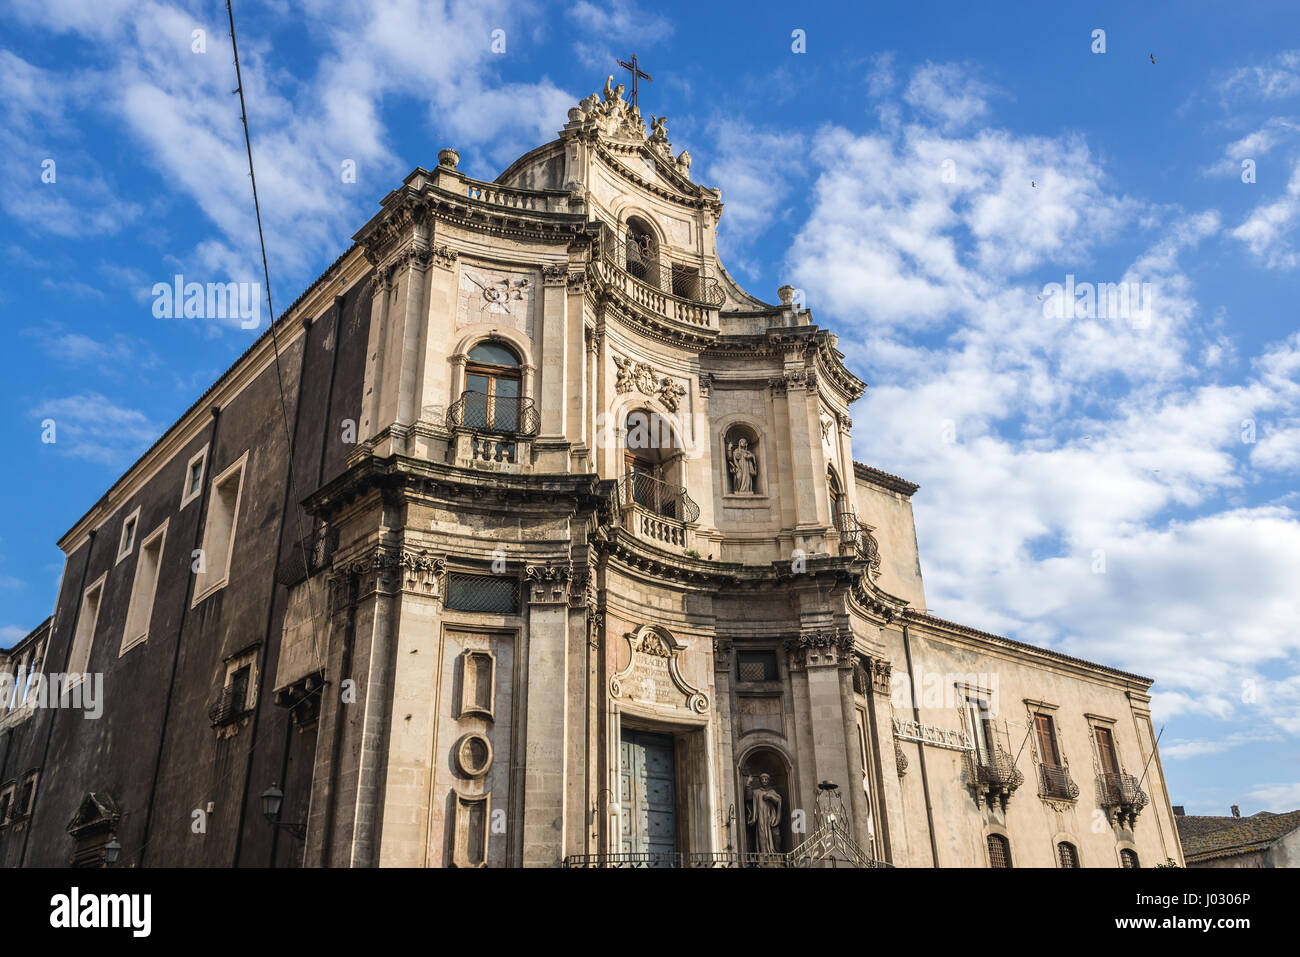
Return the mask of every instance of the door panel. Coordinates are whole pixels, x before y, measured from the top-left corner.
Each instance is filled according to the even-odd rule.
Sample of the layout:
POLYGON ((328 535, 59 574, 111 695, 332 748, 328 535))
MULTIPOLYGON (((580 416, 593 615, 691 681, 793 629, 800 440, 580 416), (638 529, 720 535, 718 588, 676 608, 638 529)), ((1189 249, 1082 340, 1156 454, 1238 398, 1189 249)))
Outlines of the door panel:
POLYGON ((623 806, 621 843, 624 853, 670 854, 676 851, 676 806, 674 749, 672 736, 625 730, 621 742, 620 797, 623 806))

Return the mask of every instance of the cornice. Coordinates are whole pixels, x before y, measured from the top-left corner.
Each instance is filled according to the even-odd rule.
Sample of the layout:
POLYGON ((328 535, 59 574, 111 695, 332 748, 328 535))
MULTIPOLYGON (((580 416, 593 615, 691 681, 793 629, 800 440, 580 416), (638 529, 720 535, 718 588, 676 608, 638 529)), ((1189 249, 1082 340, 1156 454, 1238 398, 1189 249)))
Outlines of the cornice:
POLYGON ((1023 652, 1069 665, 1083 671, 1117 677, 1127 682, 1135 682, 1141 685, 1143 692, 1154 683, 1154 679, 1124 671, 1002 636, 986 632, 907 608, 903 614, 907 623, 925 627, 941 638, 944 633, 984 641, 1014 651, 1023 652))
POLYGON ((897 476, 855 461, 853 464, 855 477, 860 480, 869 484, 910 497, 918 490, 920 486, 897 476))

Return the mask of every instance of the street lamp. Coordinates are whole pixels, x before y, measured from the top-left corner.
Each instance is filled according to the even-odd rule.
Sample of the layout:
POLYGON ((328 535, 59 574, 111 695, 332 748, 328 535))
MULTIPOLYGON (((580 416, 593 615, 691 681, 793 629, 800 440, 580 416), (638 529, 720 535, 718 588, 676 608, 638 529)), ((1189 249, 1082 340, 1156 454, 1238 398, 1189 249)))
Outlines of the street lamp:
POLYGON ((264 817, 274 826, 288 831, 299 840, 305 840, 306 832, 305 823, 280 822, 280 816, 284 795, 283 791, 273 782, 269 788, 261 794, 262 806, 264 817))
POLYGON ((114 838, 104 846, 104 858, 107 865, 110 866, 116 863, 120 856, 121 844, 114 838))

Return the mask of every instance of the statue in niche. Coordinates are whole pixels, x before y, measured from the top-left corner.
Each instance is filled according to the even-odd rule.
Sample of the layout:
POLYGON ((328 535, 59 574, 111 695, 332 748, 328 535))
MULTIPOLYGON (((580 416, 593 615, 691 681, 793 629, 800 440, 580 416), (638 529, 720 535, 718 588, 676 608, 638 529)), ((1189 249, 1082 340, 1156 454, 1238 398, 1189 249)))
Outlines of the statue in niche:
POLYGON ((746 822, 754 828, 754 839, 753 850, 761 854, 771 854, 780 853, 780 828, 782 809, 782 798, 778 791, 772 787, 771 775, 762 772, 758 777, 758 783, 751 791, 751 799, 746 822))
POLYGON ((741 436, 735 444, 727 442, 727 458, 732 480, 732 490, 734 494, 754 494, 758 468, 757 458, 749 448, 748 440, 741 436))

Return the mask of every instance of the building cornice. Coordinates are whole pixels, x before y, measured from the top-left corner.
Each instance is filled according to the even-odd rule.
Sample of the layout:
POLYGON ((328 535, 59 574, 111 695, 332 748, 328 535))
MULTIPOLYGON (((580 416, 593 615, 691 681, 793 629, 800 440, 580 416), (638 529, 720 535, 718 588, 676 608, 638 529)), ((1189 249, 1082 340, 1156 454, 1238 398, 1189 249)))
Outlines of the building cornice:
POLYGON ((901 494, 910 498, 921 486, 897 476, 855 461, 853 464, 855 477, 859 480, 878 487, 901 494))

